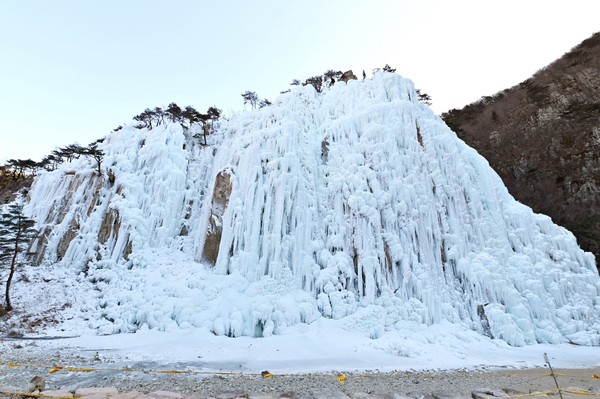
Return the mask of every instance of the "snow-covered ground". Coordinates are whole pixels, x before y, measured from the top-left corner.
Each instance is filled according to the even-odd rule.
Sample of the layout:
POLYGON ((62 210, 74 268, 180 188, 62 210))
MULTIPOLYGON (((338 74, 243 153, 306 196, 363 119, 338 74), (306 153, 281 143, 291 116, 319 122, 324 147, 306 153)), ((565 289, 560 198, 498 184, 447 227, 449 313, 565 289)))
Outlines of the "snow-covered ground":
MULTIPOLYGON (((387 333, 377 339, 367 339, 362 335, 349 332, 336 326, 337 321, 321 320, 312 325, 294 328, 280 335, 263 338, 242 337, 229 338, 195 330, 178 330, 170 332, 144 330, 131 334, 121 334, 106 336, 89 335, 61 340, 36 341, 35 346, 26 349, 29 355, 41 354, 38 359, 46 359, 52 354, 60 354, 68 360, 69 354, 91 359, 98 353, 100 358, 122 366, 141 365, 150 369, 165 369, 238 372, 255 374, 265 370, 278 374, 289 373, 354 371, 368 370, 373 372, 463 369, 470 370, 546 367, 544 353, 548 354, 554 367, 567 368, 600 367, 600 347, 589 347, 566 344, 539 344, 513 348, 500 340, 491 340, 473 332, 466 332, 449 323, 443 323, 427 328, 416 326, 401 333, 395 332, 387 333)), ((23 343, 27 341, 10 341, 0 343, 7 352, 13 343, 23 343)), ((14 361, 25 350, 12 351, 10 359, 14 361)), ((0 361, 6 361, 9 353, 5 352, 0 361)), ((86 365, 84 359, 76 365, 86 365)), ((94 366, 91 360, 87 365, 94 366)), ((68 367, 74 364, 61 364, 68 367)))

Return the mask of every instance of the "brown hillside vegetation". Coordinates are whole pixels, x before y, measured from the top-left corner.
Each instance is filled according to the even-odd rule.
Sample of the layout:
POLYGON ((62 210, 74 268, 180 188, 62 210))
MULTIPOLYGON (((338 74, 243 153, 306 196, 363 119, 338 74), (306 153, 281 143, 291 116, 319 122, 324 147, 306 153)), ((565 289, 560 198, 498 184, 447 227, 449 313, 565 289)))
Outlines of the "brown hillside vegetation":
POLYGON ((32 177, 28 177, 24 178, 14 179, 6 174, 0 173, 0 205, 9 203, 14 200, 18 191, 24 188, 28 188, 31 186, 33 179, 32 177))
POLYGON ((554 221, 573 232, 582 248, 596 255, 596 262, 600 267, 600 32, 587 39, 560 58, 520 84, 467 106, 460 110, 454 109, 442 115, 445 121, 466 143, 479 151, 499 174, 511 193, 517 200, 530 206, 534 211, 551 216, 554 221))

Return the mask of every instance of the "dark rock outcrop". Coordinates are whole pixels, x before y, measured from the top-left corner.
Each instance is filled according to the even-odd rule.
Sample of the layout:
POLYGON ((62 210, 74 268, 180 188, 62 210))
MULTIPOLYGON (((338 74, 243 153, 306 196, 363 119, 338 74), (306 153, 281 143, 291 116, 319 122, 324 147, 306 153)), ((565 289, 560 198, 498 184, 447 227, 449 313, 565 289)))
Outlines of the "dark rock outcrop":
POLYGON ((600 32, 587 39, 560 58, 520 84, 467 106, 460 110, 454 109, 442 115, 446 123, 469 145, 477 149, 500 175, 511 193, 516 199, 532 207, 534 211, 551 216, 554 221, 574 233, 580 246, 596 255, 596 264, 600 265, 600 32))
POLYGON ((342 81, 347 83, 350 80, 357 80, 357 78, 354 74, 352 70, 347 70, 349 71, 344 72, 340 78, 339 77, 339 81, 342 81))

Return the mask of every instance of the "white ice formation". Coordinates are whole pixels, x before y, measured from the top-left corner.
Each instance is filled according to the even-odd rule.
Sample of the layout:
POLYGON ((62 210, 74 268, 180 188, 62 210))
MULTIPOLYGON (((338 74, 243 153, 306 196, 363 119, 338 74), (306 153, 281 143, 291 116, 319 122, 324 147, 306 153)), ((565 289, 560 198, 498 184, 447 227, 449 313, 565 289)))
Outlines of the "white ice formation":
POLYGON ((393 73, 376 73, 372 79, 339 83, 319 94, 309 85, 283 94, 270 106, 221 121, 205 147, 192 137, 194 132, 169 123, 150 130, 127 127, 106 137, 100 147, 105 153, 100 177, 89 159, 81 158, 37 177, 31 190, 27 211, 38 223, 45 237, 36 243, 37 261, 78 288, 76 308, 89 327, 103 334, 134 331, 143 326, 156 329, 197 328, 228 336, 265 336, 285 332, 285 328, 327 317, 373 338, 413 324, 428 325, 447 322, 517 345, 567 342, 600 345, 600 281, 592 255, 579 249, 573 234, 514 200, 484 158, 459 139, 429 108, 417 101, 413 83, 393 73))

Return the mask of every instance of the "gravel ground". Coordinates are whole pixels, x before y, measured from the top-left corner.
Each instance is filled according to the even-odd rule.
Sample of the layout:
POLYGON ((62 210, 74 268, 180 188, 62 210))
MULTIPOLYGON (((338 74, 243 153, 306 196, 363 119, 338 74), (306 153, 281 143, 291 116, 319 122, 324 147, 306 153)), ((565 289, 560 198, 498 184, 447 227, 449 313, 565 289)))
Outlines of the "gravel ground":
MULTIPOLYGON (((497 389, 509 388, 527 393, 535 391, 549 391, 557 388, 547 369, 462 370, 397 372, 390 373, 366 372, 343 372, 347 379, 343 385, 339 382, 337 372, 313 374, 274 375, 263 379, 258 370, 255 374, 235 374, 203 372, 199 365, 189 364, 126 363, 105 358, 99 359, 95 353, 74 354, 60 353, 46 353, 34 350, 27 350, 27 343, 0 341, 0 392, 23 392, 29 389, 31 379, 36 375, 46 378, 46 390, 61 389, 71 390, 87 387, 115 387, 121 392, 138 392, 167 391, 179 393, 185 396, 228 398, 279 398, 284 397, 302 399, 307 398, 420 398, 470 398, 472 391, 483 389, 497 389), (187 370, 186 374, 167 374, 165 370, 187 370), (49 374, 54 365, 64 365, 64 369, 49 374), (74 370, 66 367, 94 368, 94 371, 74 370), (123 371, 127 367, 132 371, 123 371)), ((563 398, 600 397, 600 380, 593 375, 600 376, 600 369, 586 369, 555 370, 561 389, 574 388, 588 393, 588 395, 563 394, 563 398)))

